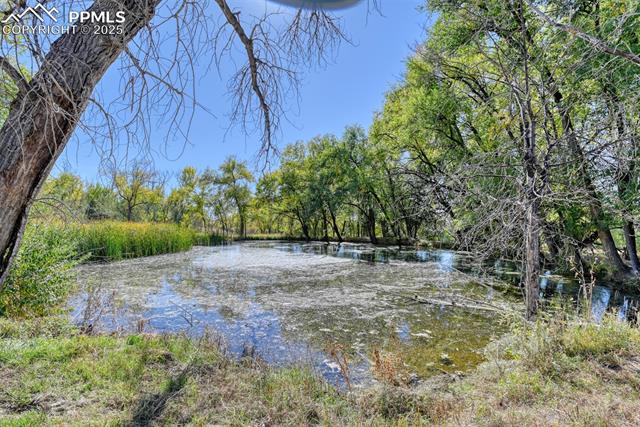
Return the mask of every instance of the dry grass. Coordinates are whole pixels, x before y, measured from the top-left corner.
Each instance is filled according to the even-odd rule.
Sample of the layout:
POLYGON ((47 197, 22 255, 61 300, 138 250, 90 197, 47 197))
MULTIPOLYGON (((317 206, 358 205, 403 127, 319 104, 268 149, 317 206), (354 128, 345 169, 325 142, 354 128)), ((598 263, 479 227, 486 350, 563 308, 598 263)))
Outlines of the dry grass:
POLYGON ((394 386, 398 386, 407 385, 410 380, 404 369, 405 365, 401 355, 382 351, 378 349, 374 349, 372 353, 371 364, 371 370, 374 377, 382 383, 394 386))
POLYGON ((214 336, 194 340, 179 336, 158 336, 141 334, 124 337, 110 336, 85 336, 63 323, 50 319, 24 322, 0 321, 0 374, 4 381, 0 394, 0 425, 22 426, 55 425, 250 425, 405 426, 426 425, 503 426, 631 426, 640 425, 640 331, 633 326, 608 318, 600 325, 574 320, 541 321, 534 325, 518 324, 511 334, 487 348, 487 362, 464 378, 446 375, 429 378, 416 387, 403 385, 401 360, 388 353, 377 353, 372 360, 374 372, 381 380, 378 386, 351 392, 336 390, 307 368, 274 369, 251 357, 236 361, 227 357, 214 336))

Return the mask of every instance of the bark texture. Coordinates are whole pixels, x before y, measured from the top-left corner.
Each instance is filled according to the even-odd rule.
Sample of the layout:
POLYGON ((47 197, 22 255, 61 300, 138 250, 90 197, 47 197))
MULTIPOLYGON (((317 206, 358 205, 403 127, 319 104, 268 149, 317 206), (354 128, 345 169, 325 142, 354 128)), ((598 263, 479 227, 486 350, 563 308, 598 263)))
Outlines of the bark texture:
POLYGON ((17 251, 24 229, 31 204, 54 163, 64 148, 85 110, 95 86, 128 43, 151 19, 160 0, 97 0, 88 10, 98 12, 109 12, 124 11, 126 16, 122 35, 109 35, 93 34, 92 26, 88 26, 89 35, 80 31, 63 35, 53 43, 41 67, 28 84, 22 87, 12 104, 6 121, 0 132, 0 287, 4 283, 10 265, 17 251))

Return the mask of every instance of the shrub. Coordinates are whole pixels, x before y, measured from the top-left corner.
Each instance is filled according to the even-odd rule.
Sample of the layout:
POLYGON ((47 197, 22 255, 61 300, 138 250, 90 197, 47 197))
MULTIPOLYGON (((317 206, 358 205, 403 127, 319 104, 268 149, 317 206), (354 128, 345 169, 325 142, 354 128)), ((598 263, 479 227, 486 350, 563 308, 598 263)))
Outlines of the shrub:
POLYGON ((0 315, 15 317, 30 317, 46 315, 59 311, 61 305, 65 300, 74 282, 73 269, 80 260, 77 255, 77 243, 73 233, 67 229, 44 225, 30 225, 25 232, 20 249, 10 270, 4 286, 0 291, 0 315))
POLYGON ((571 356, 592 357, 604 362, 609 362, 613 357, 630 353, 634 353, 640 350, 640 330, 629 323, 621 321, 614 316, 608 315, 603 320, 601 324, 591 323, 586 322, 573 325, 566 330, 562 337, 562 343, 567 354, 571 356))
POLYGON ((538 371, 546 377, 561 375, 574 369, 576 364, 586 360, 594 360, 607 365, 616 364, 619 357, 640 354, 640 329, 635 325, 619 319, 612 313, 606 315, 600 324, 580 317, 557 313, 546 315, 542 314, 536 323, 516 322, 512 325, 512 333, 503 339, 506 345, 501 358, 518 361, 530 371, 538 371))
POLYGON ((37 317, 17 320, 13 319, 0 317, 0 339, 10 338, 15 339, 46 338, 67 337, 77 334, 78 328, 72 323, 71 319, 64 315, 49 316, 37 317))
POLYGON ((7 279, 6 284, 0 291, 0 316, 19 317, 32 317, 52 314, 58 311, 75 282, 73 268, 82 261, 89 259, 107 261, 185 251, 190 249, 194 244, 205 245, 213 245, 223 243, 221 238, 215 235, 195 232, 189 229, 171 224, 134 223, 110 221, 101 221, 65 226, 59 223, 49 224, 32 223, 28 226, 18 254, 7 279))

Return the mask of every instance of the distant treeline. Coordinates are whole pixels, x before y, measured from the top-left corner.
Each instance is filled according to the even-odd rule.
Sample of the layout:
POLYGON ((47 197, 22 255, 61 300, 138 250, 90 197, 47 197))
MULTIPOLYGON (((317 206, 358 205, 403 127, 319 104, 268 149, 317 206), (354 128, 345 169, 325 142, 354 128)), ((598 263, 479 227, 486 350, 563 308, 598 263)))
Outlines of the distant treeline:
MULTIPOLYGON (((640 67, 618 55, 613 56, 566 32, 543 27, 539 16, 514 3, 462 4, 435 1, 427 5, 438 16, 425 41, 407 63, 405 77, 387 93, 385 103, 369 130, 349 126, 342 136, 325 135, 284 147, 278 167, 255 180, 246 165, 231 157, 216 170, 183 169, 176 187, 167 193, 165 176, 141 164, 109 174, 106 185, 86 185, 74 175, 62 174, 46 182, 39 206, 56 206, 55 199, 87 219, 119 219, 170 222, 221 235, 275 234, 312 239, 359 239, 412 242, 437 240, 485 257, 504 257, 524 263, 530 295, 535 295, 541 267, 562 268, 588 278, 594 265, 624 279, 640 276, 635 229, 640 213, 639 183, 640 135, 640 67)), ((627 19, 636 6, 591 8, 587 3, 577 5, 571 19, 578 28, 588 28, 601 39, 634 50, 639 46, 637 26, 627 19)))

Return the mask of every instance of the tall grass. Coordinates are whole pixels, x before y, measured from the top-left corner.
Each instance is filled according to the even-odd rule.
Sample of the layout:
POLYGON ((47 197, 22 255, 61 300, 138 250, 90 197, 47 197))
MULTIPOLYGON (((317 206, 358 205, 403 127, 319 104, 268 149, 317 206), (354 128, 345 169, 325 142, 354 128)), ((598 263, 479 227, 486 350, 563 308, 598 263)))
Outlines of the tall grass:
POLYGON ((225 240, 222 236, 215 234, 199 232, 194 233, 193 244, 199 246, 215 246, 224 244, 225 240))
POLYGON ((197 233, 192 230, 172 224, 119 222, 111 221, 100 221, 74 226, 81 253, 88 253, 91 260, 104 260, 111 261, 131 258, 186 251, 191 249, 193 245, 210 245, 222 243, 222 239, 202 233, 197 233))
POLYGON ((7 281, 0 289, 0 316, 27 317, 47 315, 57 311, 73 286, 74 280, 73 268, 82 261, 82 257, 78 257, 77 244, 74 233, 67 229, 39 224, 30 224, 26 229, 22 243, 15 260, 9 271, 7 281))
POLYGON ((214 245, 223 243, 223 239, 219 236, 198 232, 172 224, 142 223, 130 223, 111 221, 101 221, 84 224, 63 224, 59 222, 49 222, 45 223, 33 222, 28 225, 19 251, 4 286, 0 288, 0 317, 5 316, 25 318, 29 317, 49 315, 58 311, 74 284, 74 267, 85 261, 95 260, 110 261, 184 251, 191 249, 193 245, 214 245))

